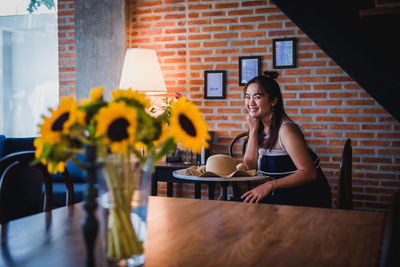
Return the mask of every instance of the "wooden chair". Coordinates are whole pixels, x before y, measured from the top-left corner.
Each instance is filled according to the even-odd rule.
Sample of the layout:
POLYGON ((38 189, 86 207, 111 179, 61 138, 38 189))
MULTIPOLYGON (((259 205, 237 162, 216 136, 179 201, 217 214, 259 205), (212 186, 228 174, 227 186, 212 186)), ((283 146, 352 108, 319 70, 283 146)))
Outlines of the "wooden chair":
POLYGON ((400 190, 396 190, 394 194, 393 200, 386 220, 381 256, 380 267, 395 267, 400 266, 400 190))
MULTIPOLYGON (((52 179, 45 166, 41 164, 30 166, 35 157, 35 151, 22 151, 10 154, 0 159, 0 224, 15 219, 43 211, 50 211, 52 208, 52 179)), ((67 205, 73 205, 74 189, 67 170, 63 175, 67 190, 67 205)))
MULTIPOLYGON (((228 148, 228 152, 230 157, 236 157, 240 162, 243 158, 246 149, 248 133, 244 132, 236 136, 231 142, 228 148), (238 155, 234 152, 234 148, 238 142, 239 143, 242 142, 241 150, 241 154, 238 155)), ((234 199, 239 200, 239 191, 237 182, 232 182, 232 187, 233 191, 234 199)), ((251 187, 251 182, 247 182, 248 191, 251 187)))
POLYGON ((352 152, 351 139, 347 139, 344 146, 340 167, 339 181, 337 193, 337 203, 336 207, 339 209, 353 209, 352 194, 352 152))
POLYGON ((243 141, 242 144, 241 150, 241 154, 240 156, 242 160, 246 148, 248 135, 247 131, 236 136, 231 142, 229 146, 228 151, 229 155, 233 157, 235 156, 234 149, 234 147, 238 142, 243 141))

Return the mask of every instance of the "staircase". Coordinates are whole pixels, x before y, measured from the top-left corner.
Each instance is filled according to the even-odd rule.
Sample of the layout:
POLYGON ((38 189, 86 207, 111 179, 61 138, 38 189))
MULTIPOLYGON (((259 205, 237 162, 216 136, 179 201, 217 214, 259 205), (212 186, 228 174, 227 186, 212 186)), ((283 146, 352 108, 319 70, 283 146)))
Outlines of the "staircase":
POLYGON ((400 36, 400 7, 390 7, 376 8, 374 0, 304 0, 300 1, 288 0, 272 0, 275 5, 290 19, 351 77, 396 119, 400 122, 400 45, 398 40, 400 36))

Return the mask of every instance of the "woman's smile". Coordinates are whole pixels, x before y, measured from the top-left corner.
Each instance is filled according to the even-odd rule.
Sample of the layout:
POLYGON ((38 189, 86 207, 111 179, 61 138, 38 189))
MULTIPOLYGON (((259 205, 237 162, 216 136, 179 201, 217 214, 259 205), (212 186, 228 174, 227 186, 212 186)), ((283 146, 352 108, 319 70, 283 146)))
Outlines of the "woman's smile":
POLYGON ((257 83, 253 83, 248 86, 245 97, 246 101, 246 107, 250 117, 261 118, 268 116, 272 110, 273 105, 270 101, 269 97, 263 93, 261 89, 257 83))

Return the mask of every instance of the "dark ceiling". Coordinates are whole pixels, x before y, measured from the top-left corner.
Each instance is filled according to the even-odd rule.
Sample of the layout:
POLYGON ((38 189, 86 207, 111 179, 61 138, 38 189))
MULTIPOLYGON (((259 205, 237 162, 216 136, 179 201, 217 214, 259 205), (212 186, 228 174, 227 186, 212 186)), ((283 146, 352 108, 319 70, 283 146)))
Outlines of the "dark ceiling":
POLYGON ((373 0, 338 0, 334 1, 306 0, 299 1, 287 0, 272 0, 277 7, 286 15, 334 61, 381 105, 400 122, 400 47, 399 43, 400 13, 397 7, 380 9, 375 7, 373 0))

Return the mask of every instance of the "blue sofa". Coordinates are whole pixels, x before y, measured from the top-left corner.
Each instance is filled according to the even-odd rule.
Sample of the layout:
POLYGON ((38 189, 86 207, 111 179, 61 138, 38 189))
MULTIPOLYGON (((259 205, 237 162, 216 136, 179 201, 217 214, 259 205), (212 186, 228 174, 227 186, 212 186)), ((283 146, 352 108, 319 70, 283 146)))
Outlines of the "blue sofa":
MULTIPOLYGON (((35 137, 13 138, 0 135, 0 159, 5 156, 11 153, 22 151, 30 151, 35 150, 33 143, 35 137)), ((84 178, 84 174, 82 170, 70 161, 68 162, 66 167, 70 173, 74 188, 75 193, 74 200, 74 204, 83 201, 83 195, 86 189, 86 186, 84 178)), ((52 175, 53 189, 53 207, 60 207, 66 205, 66 188, 62 178, 61 174, 57 173, 56 175, 52 175)), ((83 162, 83 155, 77 155, 77 158, 83 162)), ((0 175, 1 178, 1 172, 0 175)))

